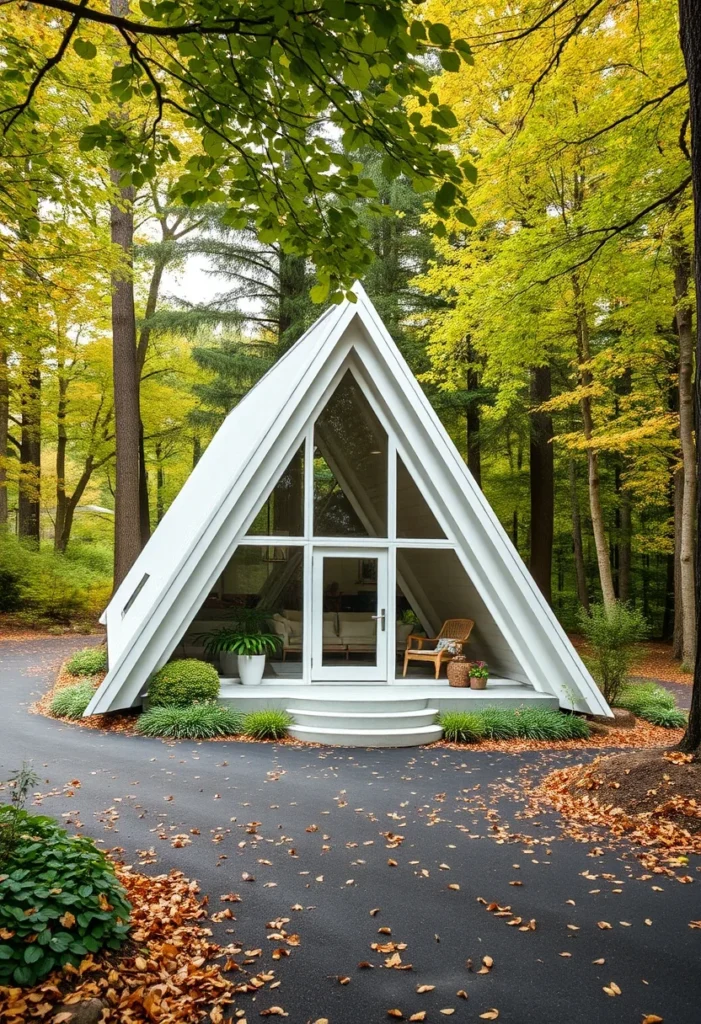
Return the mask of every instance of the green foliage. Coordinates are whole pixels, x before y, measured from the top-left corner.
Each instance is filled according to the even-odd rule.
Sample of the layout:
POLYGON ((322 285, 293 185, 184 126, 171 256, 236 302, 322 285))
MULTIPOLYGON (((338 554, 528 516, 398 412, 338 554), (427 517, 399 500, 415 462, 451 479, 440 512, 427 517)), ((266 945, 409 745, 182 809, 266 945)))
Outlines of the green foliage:
POLYGON ((675 696, 665 689, 652 683, 629 685, 623 689, 617 701, 617 705, 628 710, 638 717, 664 728, 682 728, 686 726, 687 718, 686 714, 676 707, 675 696))
POLYGON ((95 692, 95 686, 92 682, 85 680, 70 686, 64 687, 56 691, 51 702, 50 711, 52 715, 72 719, 78 719, 82 717, 95 692))
MULTIPOLYGON (((39 777, 28 762, 24 761, 21 768, 12 773, 6 783, 11 796, 11 808, 17 811, 22 810, 26 803, 29 793, 39 782, 39 777)), ((0 828, 0 872, 14 850, 20 833, 20 816, 16 814, 9 814, 7 822, 0 828)))
POLYGON ((197 702, 215 700, 219 693, 219 676, 214 666, 197 659, 183 659, 169 662, 151 677, 148 693, 150 706, 176 706, 183 707, 197 702))
POLYGON ((172 706, 152 707, 139 716, 136 725, 137 730, 144 735, 180 739, 207 739, 240 734, 243 730, 243 714, 213 703, 200 703, 184 707, 172 706))
POLYGON ((13 569, 9 568, 0 568, 0 612, 15 612, 21 605, 21 581, 19 575, 13 569))
POLYGON ((107 670, 107 650, 103 647, 91 647, 75 652, 66 664, 66 670, 70 675, 77 676, 81 676, 86 675, 91 676, 107 670))
POLYGON ((128 934, 131 907, 111 863, 88 837, 70 835, 50 818, 31 814, 14 807, 3 807, 0 811, 0 831, 11 827, 17 834, 14 848, 2 866, 0 877, 0 926, 4 936, 0 942, 0 984, 32 985, 54 969, 69 963, 76 965, 89 954, 105 949, 118 949, 128 934))
POLYGON ((284 738, 287 734, 288 728, 292 722, 292 718, 285 711, 276 709, 265 709, 248 713, 244 719, 243 730, 245 734, 259 740, 269 739, 276 740, 284 738))
POLYGON ((477 743, 484 735, 484 729, 481 715, 477 712, 453 711, 446 711, 439 714, 437 722, 443 729, 443 737, 450 742, 461 743, 477 743))
POLYGON ((515 712, 507 709, 495 708, 488 708, 481 712, 484 735, 490 739, 509 739, 518 736, 518 727, 515 712))
POLYGON ((648 636, 648 625, 641 612, 618 602, 607 610, 603 604, 591 606, 589 616, 582 610, 579 621, 580 627, 592 650, 592 656, 587 659, 588 665, 607 702, 611 705, 615 705, 626 682, 635 656, 635 645, 648 636))
POLYGON ((453 711, 442 712, 438 717, 438 723, 443 727, 445 740, 461 743, 474 743, 485 737, 491 739, 502 739, 521 738, 535 740, 561 740, 587 738, 590 734, 590 727, 584 718, 556 710, 533 707, 527 707, 516 710, 496 708, 490 708, 475 712, 453 711))
POLYGON ((277 634, 269 633, 240 633, 229 640, 226 650, 241 655, 251 656, 274 653, 281 638, 277 634))
POLYGON ((98 562, 91 556, 83 557, 87 544, 69 556, 57 553, 48 544, 37 548, 22 542, 4 532, 0 536, 0 575, 10 580, 10 600, 13 607, 1 609, 11 611, 21 607, 30 621, 45 619, 68 622, 81 617, 96 617, 108 601, 111 588, 111 568, 105 570, 104 562, 98 562))

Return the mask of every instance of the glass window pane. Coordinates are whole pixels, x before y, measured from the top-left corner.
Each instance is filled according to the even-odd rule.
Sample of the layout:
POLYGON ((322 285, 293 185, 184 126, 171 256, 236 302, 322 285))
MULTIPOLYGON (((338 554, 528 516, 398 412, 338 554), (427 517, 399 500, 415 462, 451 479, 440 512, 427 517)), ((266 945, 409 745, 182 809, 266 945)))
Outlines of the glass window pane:
POLYGON ((377 614, 377 580, 378 558, 343 557, 325 557, 323 563, 323 597, 322 662, 324 666, 357 664, 367 666, 377 665, 377 620, 372 617, 377 614))
POLYGON ((267 536, 289 536, 302 537, 304 533, 304 444, 292 458, 261 507, 248 531, 248 535, 267 536))
POLYGON ((318 536, 387 536, 387 435, 353 375, 348 370, 318 419, 315 428, 314 495, 314 533, 318 536))
MULTIPOLYGON (((182 643, 186 656, 205 657, 202 635, 227 630, 241 629, 275 634, 280 638, 276 652, 267 657, 265 677, 287 676, 301 674, 303 623, 303 546, 266 546, 240 545, 237 549, 188 629, 182 643)), ((235 656, 225 665, 224 655, 219 655, 217 666, 227 678, 236 674, 235 656)), ((175 656, 183 656, 179 649, 175 656)))
POLYGON ((438 523, 419 487, 399 455, 397 461, 397 534, 398 538, 435 539, 445 539, 445 534, 438 523))

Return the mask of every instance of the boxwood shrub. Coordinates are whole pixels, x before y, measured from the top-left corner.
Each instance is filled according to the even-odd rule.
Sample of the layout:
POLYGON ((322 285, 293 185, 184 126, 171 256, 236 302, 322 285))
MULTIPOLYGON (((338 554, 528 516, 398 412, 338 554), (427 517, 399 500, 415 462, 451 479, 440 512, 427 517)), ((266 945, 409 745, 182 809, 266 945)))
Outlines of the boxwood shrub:
POLYGON ((173 706, 184 707, 196 702, 213 701, 218 697, 220 684, 218 672, 213 665, 197 659, 180 659, 168 663, 151 677, 148 694, 150 706, 173 706))
POLYGON ((103 671, 107 671, 107 650, 103 647, 91 647, 75 652, 66 664, 66 670, 70 675, 77 676, 91 676, 103 671))
POLYGON ((54 693, 50 706, 51 715, 73 719, 81 718, 94 694, 96 689, 93 682, 85 680, 75 684, 61 688, 54 693))
POLYGON ((33 985, 54 969, 69 963, 77 966, 85 956, 105 948, 118 949, 128 933, 131 907, 111 863, 90 838, 70 835, 50 818, 30 814, 23 810, 7 806, 0 809, 0 829, 12 829, 16 835, 0 867, 0 985, 33 985))
POLYGON ((144 735, 180 739, 204 739, 241 734, 243 730, 243 714, 214 703, 198 703, 186 707, 170 706, 153 706, 139 716, 136 725, 137 730, 144 735))

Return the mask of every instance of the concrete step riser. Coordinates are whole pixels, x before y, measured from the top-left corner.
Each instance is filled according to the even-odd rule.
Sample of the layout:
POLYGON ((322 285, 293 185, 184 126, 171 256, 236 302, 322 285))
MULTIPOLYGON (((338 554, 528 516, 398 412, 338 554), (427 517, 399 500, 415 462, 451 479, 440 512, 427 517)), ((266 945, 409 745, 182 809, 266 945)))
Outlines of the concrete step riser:
POLYGON ((354 730, 333 730, 321 728, 312 728, 292 725, 289 731, 290 735, 300 740, 334 746, 363 747, 410 747, 433 742, 441 738, 442 732, 441 728, 436 726, 394 731, 354 730))
POLYGON ((428 702, 426 698, 392 700, 388 699, 373 700, 368 698, 348 699, 293 697, 289 697, 287 705, 291 710, 298 711, 312 710, 316 711, 355 712, 399 713, 407 711, 422 710, 426 708, 428 702))
POLYGON ((324 713, 323 718, 308 714, 298 709, 288 708, 293 716, 296 725, 319 729, 366 729, 379 731, 405 728, 409 729, 426 727, 435 725, 436 710, 429 710, 419 715, 413 715, 409 718, 404 718, 402 714, 394 712, 381 715, 372 715, 349 718, 341 714, 324 713))

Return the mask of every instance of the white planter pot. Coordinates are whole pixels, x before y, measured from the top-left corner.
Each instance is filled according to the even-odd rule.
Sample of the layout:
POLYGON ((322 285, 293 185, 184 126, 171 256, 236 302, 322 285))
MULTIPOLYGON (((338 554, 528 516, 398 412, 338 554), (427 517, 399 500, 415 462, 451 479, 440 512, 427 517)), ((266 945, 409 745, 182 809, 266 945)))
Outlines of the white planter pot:
POLYGON ((238 655, 238 672, 242 686, 260 685, 264 671, 266 655, 238 655))
POLYGON ((397 646, 402 651, 406 646, 407 639, 414 629, 413 625, 398 622, 396 626, 397 646))
POLYGON ((221 673, 226 678, 235 678, 238 674, 238 655, 232 652, 221 651, 219 655, 221 673))

